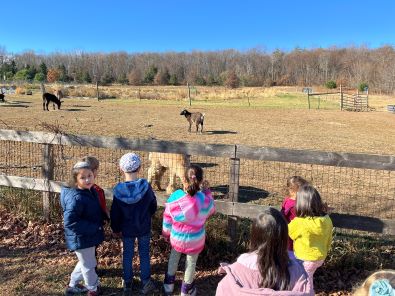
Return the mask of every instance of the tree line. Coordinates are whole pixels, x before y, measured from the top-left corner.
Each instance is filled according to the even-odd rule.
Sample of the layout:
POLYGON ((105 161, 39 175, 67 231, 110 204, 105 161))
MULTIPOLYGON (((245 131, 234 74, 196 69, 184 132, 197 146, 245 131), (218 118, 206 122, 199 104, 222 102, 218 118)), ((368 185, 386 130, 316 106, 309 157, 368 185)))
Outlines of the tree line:
POLYGON ((393 46, 384 46, 376 49, 371 49, 364 47, 303 49, 297 48, 288 52, 277 50, 269 53, 258 49, 253 49, 243 52, 235 50, 150 53, 128 53, 124 52, 106 53, 93 53, 81 52, 38 54, 33 51, 29 51, 18 54, 10 54, 0 47, 0 80, 11 81, 22 81, 90 83, 110 84, 117 83, 135 85, 184 85, 188 83, 194 85, 206 85, 210 86, 221 85, 230 87, 247 86, 273 86, 278 85, 301 86, 324 85, 330 80, 345 86, 356 87, 362 83, 368 84, 371 90, 382 93, 395 93, 395 51, 393 46))

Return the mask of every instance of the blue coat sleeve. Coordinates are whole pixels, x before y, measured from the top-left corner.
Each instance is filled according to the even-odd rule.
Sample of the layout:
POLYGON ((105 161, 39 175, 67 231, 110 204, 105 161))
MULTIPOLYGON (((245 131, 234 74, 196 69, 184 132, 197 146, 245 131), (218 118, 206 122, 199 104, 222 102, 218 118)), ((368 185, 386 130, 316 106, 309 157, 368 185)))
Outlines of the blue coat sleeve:
POLYGON ((150 211, 151 216, 154 215, 157 209, 157 200, 155 195, 150 185, 149 189, 148 189, 151 196, 151 197, 150 200, 151 198, 149 209, 149 213, 150 211))
POLYGON ((122 212, 117 198, 114 196, 111 208, 110 215, 110 224, 111 228, 114 233, 118 233, 121 232, 122 212))

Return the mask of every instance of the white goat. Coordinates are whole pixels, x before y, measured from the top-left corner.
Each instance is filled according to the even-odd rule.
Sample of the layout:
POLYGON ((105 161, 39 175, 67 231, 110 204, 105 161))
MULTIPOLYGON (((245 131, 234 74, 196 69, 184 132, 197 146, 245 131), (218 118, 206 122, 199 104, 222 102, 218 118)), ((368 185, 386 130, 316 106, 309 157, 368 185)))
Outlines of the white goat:
POLYGON ((184 177, 186 170, 190 164, 190 156, 182 154, 169 153, 149 152, 149 159, 151 162, 150 166, 148 170, 148 181, 151 185, 153 181, 159 191, 161 188, 161 180, 166 170, 169 170, 169 175, 170 179, 168 185, 166 189, 166 193, 170 194, 176 190, 177 175, 182 181, 184 177))

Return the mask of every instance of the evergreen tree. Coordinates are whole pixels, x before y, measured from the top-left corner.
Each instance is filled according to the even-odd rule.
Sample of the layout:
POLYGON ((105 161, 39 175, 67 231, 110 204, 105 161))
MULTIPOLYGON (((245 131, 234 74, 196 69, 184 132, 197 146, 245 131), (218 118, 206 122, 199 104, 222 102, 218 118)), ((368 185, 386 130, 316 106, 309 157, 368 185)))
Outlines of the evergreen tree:
POLYGON ((43 62, 42 62, 39 67, 39 73, 45 74, 44 75, 46 78, 48 70, 46 64, 43 62))
POLYGON ((144 83, 151 84, 152 84, 158 71, 158 68, 154 66, 151 66, 146 73, 144 77, 144 83))
POLYGON ((171 76, 170 74, 169 83, 171 85, 178 85, 178 79, 176 74, 172 74, 171 76))

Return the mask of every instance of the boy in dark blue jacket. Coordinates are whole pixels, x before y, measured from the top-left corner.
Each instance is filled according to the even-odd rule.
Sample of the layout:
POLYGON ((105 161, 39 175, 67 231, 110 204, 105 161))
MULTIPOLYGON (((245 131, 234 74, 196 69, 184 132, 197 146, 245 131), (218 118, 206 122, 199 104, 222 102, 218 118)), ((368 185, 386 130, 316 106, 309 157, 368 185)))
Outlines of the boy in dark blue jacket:
POLYGON ((125 181, 117 184, 113 190, 113 201, 110 214, 111 218, 111 228, 115 234, 122 235, 123 245, 123 281, 124 295, 131 295, 132 288, 133 274, 132 262, 134 255, 134 242, 137 237, 140 262, 140 275, 142 284, 141 293, 147 294, 155 290, 155 285, 151 279, 150 266, 150 247, 151 225, 151 218, 157 209, 157 204, 156 197, 150 185, 146 179, 138 178, 137 176, 141 166, 141 162, 139 156, 134 153, 127 153, 120 158, 120 168, 124 175, 125 181))

